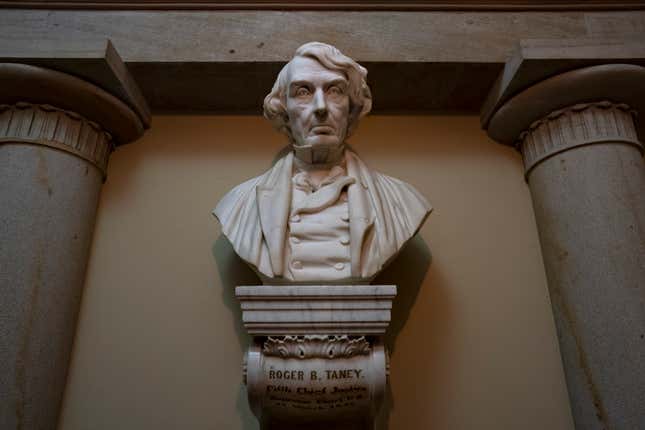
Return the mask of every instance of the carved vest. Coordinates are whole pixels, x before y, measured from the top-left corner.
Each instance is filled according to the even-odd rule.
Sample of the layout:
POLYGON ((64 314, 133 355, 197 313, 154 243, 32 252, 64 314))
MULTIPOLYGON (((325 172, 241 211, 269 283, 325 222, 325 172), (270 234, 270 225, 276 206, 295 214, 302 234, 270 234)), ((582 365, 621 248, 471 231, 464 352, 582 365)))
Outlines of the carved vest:
POLYGON ((297 174, 293 177, 292 202, 288 224, 285 277, 296 282, 329 281, 347 278, 351 276, 350 252, 349 211, 346 188, 356 180, 345 175, 345 170, 339 167, 333 169, 318 189, 314 191, 304 172, 297 174))

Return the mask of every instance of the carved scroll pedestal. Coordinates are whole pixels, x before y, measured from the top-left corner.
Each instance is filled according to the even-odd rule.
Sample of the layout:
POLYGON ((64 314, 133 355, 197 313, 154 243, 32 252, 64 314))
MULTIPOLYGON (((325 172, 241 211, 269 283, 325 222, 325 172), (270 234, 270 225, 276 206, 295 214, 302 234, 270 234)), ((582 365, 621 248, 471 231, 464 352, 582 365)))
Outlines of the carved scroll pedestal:
POLYGON ((285 429, 299 428, 372 429, 374 420, 381 405, 387 382, 388 368, 387 354, 381 338, 389 325, 391 305, 396 293, 396 287, 392 285, 288 286, 263 286, 237 286, 236 295, 241 302, 244 326, 254 338, 245 358, 244 373, 251 408, 261 424, 263 430, 278 428, 285 429))

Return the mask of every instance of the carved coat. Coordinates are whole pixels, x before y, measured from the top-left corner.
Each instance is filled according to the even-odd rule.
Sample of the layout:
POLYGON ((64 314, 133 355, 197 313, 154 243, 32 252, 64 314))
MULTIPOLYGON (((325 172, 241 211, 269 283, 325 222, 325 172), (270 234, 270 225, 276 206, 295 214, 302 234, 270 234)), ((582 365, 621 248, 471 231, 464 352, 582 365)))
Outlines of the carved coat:
MULTIPOLYGON (((345 156, 348 176, 356 178, 355 182, 348 186, 351 276, 347 281, 369 281, 394 257, 405 243, 417 232, 432 209, 427 200, 408 183, 368 169, 353 151, 345 150, 345 156)), ((222 225, 222 231, 231 243, 237 254, 248 263, 263 277, 271 278, 275 282, 284 282, 285 251, 291 199, 294 154, 290 152, 265 173, 238 185, 223 197, 213 212, 222 225)))

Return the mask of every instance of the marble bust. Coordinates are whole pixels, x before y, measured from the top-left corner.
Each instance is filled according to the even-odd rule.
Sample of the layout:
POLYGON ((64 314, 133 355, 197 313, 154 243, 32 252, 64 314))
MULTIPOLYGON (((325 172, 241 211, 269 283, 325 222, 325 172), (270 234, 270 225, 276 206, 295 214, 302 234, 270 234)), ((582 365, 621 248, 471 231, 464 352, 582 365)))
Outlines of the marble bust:
POLYGON ((394 258, 402 247, 418 230, 432 209, 427 200, 411 185, 368 168, 355 153, 347 147, 346 142, 361 118, 371 110, 371 92, 366 83, 367 70, 332 46, 316 41, 301 46, 279 74, 273 88, 264 101, 264 115, 280 131, 288 136, 291 150, 266 172, 237 186, 224 196, 213 211, 237 254, 259 274, 264 283, 321 284, 367 283, 394 258))

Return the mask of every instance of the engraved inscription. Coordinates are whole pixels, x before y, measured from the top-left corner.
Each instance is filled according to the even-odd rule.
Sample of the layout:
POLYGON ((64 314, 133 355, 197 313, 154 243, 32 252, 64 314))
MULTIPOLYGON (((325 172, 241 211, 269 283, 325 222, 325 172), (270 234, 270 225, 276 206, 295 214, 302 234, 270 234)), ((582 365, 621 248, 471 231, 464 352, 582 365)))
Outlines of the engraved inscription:
POLYGON ((354 367, 344 366, 340 363, 338 368, 327 368, 329 363, 316 363, 319 368, 311 369, 313 361, 309 361, 308 371, 302 368, 302 362, 287 360, 267 367, 265 375, 267 383, 265 393, 268 407, 272 409, 298 411, 325 411, 330 410, 350 412, 366 406, 369 399, 369 390, 365 379, 366 369, 359 366, 354 367))

